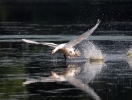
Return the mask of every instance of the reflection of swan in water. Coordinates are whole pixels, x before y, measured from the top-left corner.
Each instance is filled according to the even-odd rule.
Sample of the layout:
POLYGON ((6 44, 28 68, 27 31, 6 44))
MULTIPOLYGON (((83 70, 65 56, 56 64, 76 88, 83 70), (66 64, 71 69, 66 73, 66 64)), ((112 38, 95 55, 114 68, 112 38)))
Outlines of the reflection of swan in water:
POLYGON ((76 65, 71 64, 73 65, 68 65, 68 66, 62 73, 58 74, 55 72, 51 71, 52 77, 56 78, 58 82, 59 81, 66 81, 67 80, 66 77, 75 77, 75 75, 76 75, 80 72, 81 68, 76 65))
POLYGON ((79 50, 74 48, 75 45, 78 44, 83 40, 89 38, 87 37, 93 33, 93 32, 98 26, 100 22, 100 20, 98 20, 95 26, 89 30, 79 36, 72 40, 67 43, 59 44, 60 45, 53 43, 47 43, 45 42, 41 43, 29 40, 23 39, 22 40, 28 43, 39 44, 50 46, 54 48, 51 53, 52 54, 53 54, 57 51, 59 50, 60 51, 65 55, 69 57, 69 58, 73 58, 78 57, 81 55, 79 50))
POLYGON ((128 57, 132 58, 132 48, 130 48, 126 55, 128 57))
POLYGON ((97 61, 93 62, 89 62, 91 63, 87 62, 83 64, 85 65, 81 66, 81 70, 79 74, 75 76, 77 77, 75 78, 78 78, 82 80, 83 82, 83 83, 87 84, 93 80, 96 76, 96 75, 100 73, 104 65, 105 66, 106 66, 105 63, 104 63, 101 61, 97 61))
POLYGON ((97 100, 101 100, 99 96, 95 93, 93 89, 86 84, 85 84, 79 79, 72 77, 66 77, 67 81, 74 86, 87 93, 94 99, 97 100))
POLYGON ((52 72, 52 76, 38 79, 29 79, 22 84, 26 84, 25 85, 32 83, 39 82, 58 82, 58 81, 60 82, 67 81, 72 85, 89 94, 92 98, 96 100, 100 100, 100 97, 96 94, 92 88, 87 85, 90 81, 92 81, 95 77, 101 70, 103 66, 103 63, 101 62, 93 62, 91 63, 87 62, 85 63, 84 61, 83 63, 75 64, 77 63, 72 64, 68 64, 70 65, 66 68, 66 70, 60 74, 56 74, 58 73, 52 71, 51 74, 52 72))
POLYGON ((57 82, 57 81, 61 82, 66 81, 66 77, 65 79, 66 76, 71 77, 73 77, 80 72, 80 67, 79 67, 76 65, 68 65, 68 66, 63 72, 58 75, 56 72, 52 71, 51 72, 52 75, 48 77, 43 77, 39 79, 30 79, 32 78, 28 79, 26 80, 28 81, 23 82, 24 85, 37 82, 57 82))

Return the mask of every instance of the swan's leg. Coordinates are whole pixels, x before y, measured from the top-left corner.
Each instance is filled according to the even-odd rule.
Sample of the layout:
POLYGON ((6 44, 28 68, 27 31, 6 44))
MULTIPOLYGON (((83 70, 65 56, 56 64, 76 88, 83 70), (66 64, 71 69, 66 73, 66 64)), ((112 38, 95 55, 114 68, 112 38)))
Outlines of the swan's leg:
POLYGON ((65 62, 67 58, 65 54, 64 53, 64 56, 65 62))

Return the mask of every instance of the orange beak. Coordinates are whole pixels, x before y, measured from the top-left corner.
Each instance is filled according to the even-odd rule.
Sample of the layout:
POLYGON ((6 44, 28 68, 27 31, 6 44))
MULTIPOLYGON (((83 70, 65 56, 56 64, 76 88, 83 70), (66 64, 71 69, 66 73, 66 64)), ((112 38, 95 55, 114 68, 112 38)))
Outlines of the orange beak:
POLYGON ((54 54, 54 51, 52 50, 51 54, 54 54))

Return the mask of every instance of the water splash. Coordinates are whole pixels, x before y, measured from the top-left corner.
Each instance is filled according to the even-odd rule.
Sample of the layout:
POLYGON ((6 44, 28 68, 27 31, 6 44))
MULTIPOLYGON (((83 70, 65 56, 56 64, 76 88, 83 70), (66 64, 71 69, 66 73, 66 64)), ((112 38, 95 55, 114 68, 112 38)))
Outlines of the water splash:
POLYGON ((130 67, 132 68, 132 58, 127 57, 126 60, 130 67))
POLYGON ((85 57, 87 59, 94 59, 92 60, 103 59, 105 56, 106 55, 101 53, 103 52, 96 46, 91 42, 87 40, 82 41, 78 46, 78 50, 79 49, 81 53, 81 57, 85 57))
POLYGON ((128 57, 132 58, 132 48, 130 48, 126 55, 128 57))

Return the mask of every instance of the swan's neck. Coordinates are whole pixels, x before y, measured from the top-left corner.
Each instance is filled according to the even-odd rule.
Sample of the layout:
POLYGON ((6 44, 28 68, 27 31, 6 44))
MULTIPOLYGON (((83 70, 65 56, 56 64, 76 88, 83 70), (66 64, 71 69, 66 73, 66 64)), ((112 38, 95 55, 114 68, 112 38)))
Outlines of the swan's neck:
POLYGON ((56 47, 53 51, 54 53, 60 49, 64 48, 65 44, 66 43, 62 44, 61 44, 56 47))

